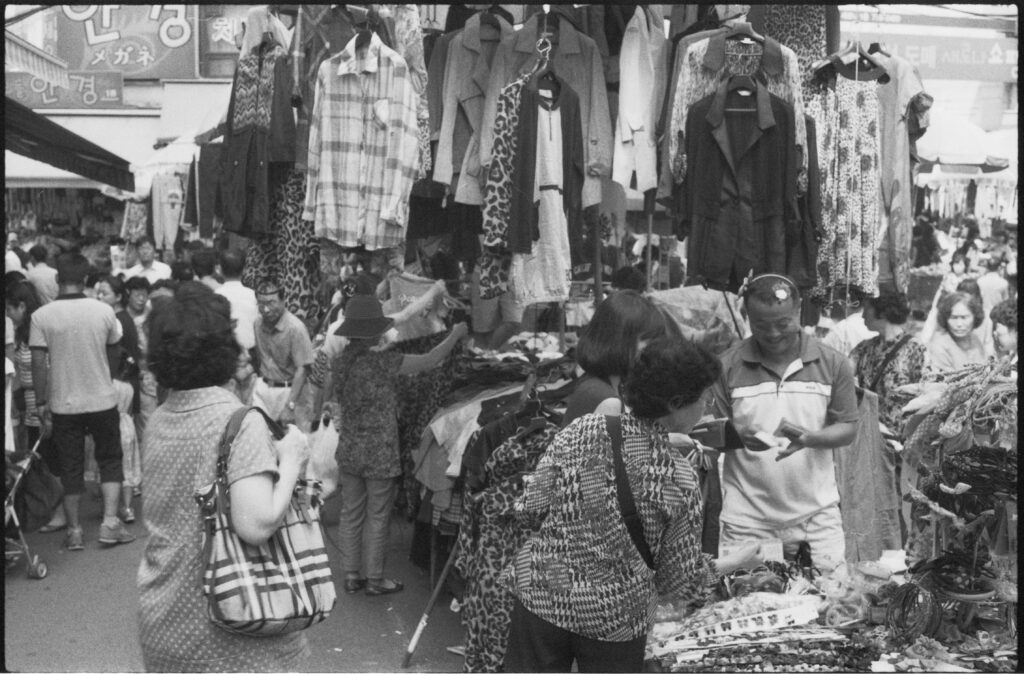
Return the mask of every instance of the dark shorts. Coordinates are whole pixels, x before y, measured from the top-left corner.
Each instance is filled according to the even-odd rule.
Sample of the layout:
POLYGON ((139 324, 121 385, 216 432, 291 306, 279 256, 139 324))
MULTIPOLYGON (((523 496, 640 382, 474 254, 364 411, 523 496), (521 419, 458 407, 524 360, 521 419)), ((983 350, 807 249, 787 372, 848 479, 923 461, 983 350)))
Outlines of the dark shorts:
POLYGON ((60 468, 60 473, 65 493, 73 495, 84 492, 85 435, 92 435, 95 446, 95 458, 99 467, 101 483, 123 483, 122 454, 119 413, 117 407, 105 411, 68 415, 53 413, 53 444, 60 468))

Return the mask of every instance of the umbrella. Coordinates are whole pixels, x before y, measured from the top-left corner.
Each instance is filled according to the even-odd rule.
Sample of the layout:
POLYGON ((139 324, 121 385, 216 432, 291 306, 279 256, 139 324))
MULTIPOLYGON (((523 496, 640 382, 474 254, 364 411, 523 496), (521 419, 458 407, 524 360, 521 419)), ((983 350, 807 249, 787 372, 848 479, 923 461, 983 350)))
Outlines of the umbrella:
POLYGON ((933 113, 927 131, 921 139, 917 141, 917 152, 923 161, 921 168, 925 172, 925 163, 954 167, 975 167, 972 173, 1001 170, 1008 166, 1008 159, 1005 147, 993 147, 989 135, 980 127, 965 119, 933 113), (996 151, 990 154, 991 149, 996 151))

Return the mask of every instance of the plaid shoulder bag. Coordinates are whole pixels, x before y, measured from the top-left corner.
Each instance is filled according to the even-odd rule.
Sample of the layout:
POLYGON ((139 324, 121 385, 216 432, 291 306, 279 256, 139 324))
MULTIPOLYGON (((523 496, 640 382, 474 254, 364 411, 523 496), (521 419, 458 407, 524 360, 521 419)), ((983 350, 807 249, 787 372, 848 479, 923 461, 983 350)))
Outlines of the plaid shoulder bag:
MULTIPOLYGON (((228 456, 245 414, 258 408, 243 407, 232 415, 220 443, 216 482, 196 494, 204 522, 203 567, 202 583, 210 619, 216 626, 231 632, 252 636, 277 636, 307 628, 324 620, 335 606, 336 596, 320 521, 320 481, 298 479, 283 525, 262 545, 254 546, 242 541, 233 530, 230 519, 227 476, 228 456)), ((284 434, 279 425, 263 414, 276 440, 284 434)))

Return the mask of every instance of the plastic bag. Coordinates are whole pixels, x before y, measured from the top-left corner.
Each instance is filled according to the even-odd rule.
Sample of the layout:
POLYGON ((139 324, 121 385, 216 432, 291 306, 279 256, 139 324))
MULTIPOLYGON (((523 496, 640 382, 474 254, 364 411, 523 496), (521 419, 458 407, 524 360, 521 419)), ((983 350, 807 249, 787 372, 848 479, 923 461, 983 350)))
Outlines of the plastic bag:
POLYGON ((322 482, 322 498, 326 499, 337 490, 339 474, 339 470, 336 457, 336 452, 339 440, 339 433, 335 424, 330 415, 325 415, 320 425, 310 436, 310 456, 306 474, 322 482))

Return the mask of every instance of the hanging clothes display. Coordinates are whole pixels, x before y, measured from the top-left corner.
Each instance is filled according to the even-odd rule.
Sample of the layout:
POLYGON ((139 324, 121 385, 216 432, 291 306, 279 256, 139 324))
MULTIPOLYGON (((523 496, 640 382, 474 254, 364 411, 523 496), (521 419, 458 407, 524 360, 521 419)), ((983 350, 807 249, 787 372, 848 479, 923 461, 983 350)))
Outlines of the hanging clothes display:
POLYGON ((890 284, 904 293, 908 291, 913 219, 912 191, 914 180, 909 120, 913 118, 921 120, 931 106, 932 97, 926 93, 917 69, 904 58, 877 53, 875 57, 885 68, 889 76, 889 82, 878 84, 879 118, 879 151, 882 206, 886 217, 886 225, 880 252, 879 273, 879 285, 890 284))
POLYGON ((442 99, 442 115, 438 135, 437 161, 433 175, 434 181, 449 186, 455 202, 481 206, 483 200, 480 159, 480 140, 484 111, 485 97, 491 74, 491 63, 500 41, 509 37, 513 32, 510 24, 497 16, 485 23, 482 12, 469 17, 464 29, 450 40, 447 50, 447 60, 443 76, 442 99))
POLYGON ((150 210, 147 202, 126 201, 125 206, 120 237, 129 243, 133 243, 141 237, 146 235, 149 222, 150 210))
POLYGON ((754 28, 793 50, 797 57, 801 75, 801 88, 806 106, 821 93, 813 81, 812 64, 833 51, 836 46, 830 46, 828 31, 830 17, 833 11, 838 15, 838 7, 828 7, 824 5, 800 5, 772 4, 752 6, 748 17, 754 28))
POLYGON ((260 237, 269 231, 270 197, 294 161, 295 124, 291 106, 293 81, 285 47, 278 42, 266 6, 252 8, 247 15, 246 42, 239 57, 229 102, 221 163, 222 216, 224 229, 247 237, 260 237))
POLYGON ((521 96, 518 148, 513 177, 511 217, 508 234, 509 248, 513 254, 510 275, 510 287, 517 302, 524 305, 568 300, 571 280, 571 256, 569 246, 569 230, 581 228, 580 196, 584 179, 582 137, 578 98, 566 82, 554 75, 550 100, 538 88, 539 78, 535 77, 524 86, 521 96))
POLYGON ((763 45, 752 39, 748 45, 741 40, 727 39, 724 31, 693 43, 686 52, 682 67, 677 74, 678 81, 668 126, 669 156, 671 169, 676 181, 681 182, 686 175, 687 165, 684 135, 689 108, 697 101, 713 93, 724 75, 756 75, 765 81, 769 92, 783 99, 792 107, 795 116, 794 139, 799 152, 798 188, 801 193, 806 191, 807 152, 803 97, 798 59, 793 51, 770 38, 765 38, 763 45))
POLYGON ((255 289, 263 279, 276 279, 280 285, 287 308, 290 312, 309 325, 314 325, 322 318, 324 310, 319 297, 321 270, 319 243, 314 235, 313 223, 301 219, 305 196, 305 173, 293 169, 277 188, 271 199, 271 217, 272 231, 267 235, 252 242, 247 252, 242 280, 244 285, 255 289))
POLYGON ((570 85, 579 98, 584 148, 585 176, 581 203, 584 208, 601 202, 601 178, 611 176, 613 136, 601 55, 593 39, 582 34, 568 22, 553 12, 548 16, 538 14, 527 20, 519 31, 501 42, 492 61, 490 82, 486 96, 480 142, 480 164, 486 168, 491 164, 498 99, 505 85, 519 74, 533 70, 539 58, 537 47, 542 17, 550 28, 557 26, 557 35, 551 38, 553 46, 551 58, 554 70, 570 85))
POLYGON ((737 292, 744 278, 750 273, 786 273, 787 241, 794 241, 799 235, 796 201, 797 164, 793 109, 786 101, 770 93, 764 84, 746 76, 735 76, 722 82, 714 94, 699 101, 690 109, 685 132, 687 157, 701 169, 685 175, 684 235, 689 236, 687 273, 691 280, 698 281, 713 289, 737 292))
POLYGON ((874 80, 858 81, 833 73, 822 97, 820 164, 822 178, 823 237, 818 254, 818 284, 813 293, 820 299, 827 299, 836 288, 851 286, 870 296, 876 296, 878 289, 878 244, 881 233, 881 215, 878 112, 879 108, 877 84, 874 80))
POLYGON ((152 182, 151 194, 153 234, 156 249, 168 251, 173 249, 183 222, 185 207, 184 175, 176 173, 167 173, 154 176, 152 182))
POLYGON ((417 119, 417 98, 405 61, 373 32, 364 53, 357 52, 354 38, 339 55, 324 62, 318 72, 314 107, 311 121, 306 196, 302 217, 315 223, 315 235, 345 247, 365 246, 368 251, 404 244, 410 190, 417 173, 419 145, 417 119))
POLYGON ((214 226, 214 214, 218 197, 217 191, 219 187, 217 178, 220 164, 221 151, 224 146, 220 143, 211 143, 200 146, 199 157, 194 160, 190 168, 187 187, 186 210, 184 221, 197 229, 200 237, 204 239, 212 239, 215 233, 214 226))
POLYGON ((306 170, 311 110, 314 104, 315 86, 320 66, 323 61, 340 53, 355 35, 354 20, 344 5, 316 5, 304 4, 300 6, 297 22, 297 33, 301 36, 302 44, 293 52, 299 77, 295 83, 294 98, 299 102, 296 111, 295 167, 306 170))
POLYGON ((497 104, 493 137, 492 161, 488 170, 485 188, 485 203, 482 215, 484 249, 478 262, 480 293, 481 299, 493 299, 508 291, 508 277, 511 261, 507 248, 508 234, 512 206, 511 189, 514 171, 513 163, 517 152, 521 93, 530 76, 527 72, 503 88, 497 104))
POLYGON ((628 189, 635 174, 635 188, 642 193, 657 186, 657 148, 655 132, 665 86, 667 42, 664 37, 663 22, 650 8, 637 7, 622 37, 618 71, 620 80, 613 160, 612 179, 628 189))

